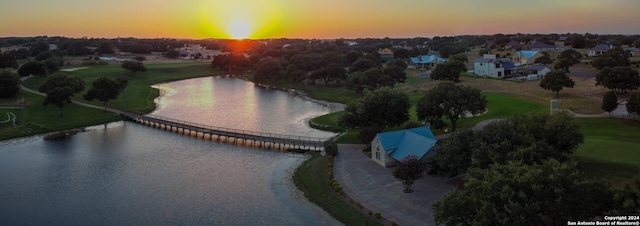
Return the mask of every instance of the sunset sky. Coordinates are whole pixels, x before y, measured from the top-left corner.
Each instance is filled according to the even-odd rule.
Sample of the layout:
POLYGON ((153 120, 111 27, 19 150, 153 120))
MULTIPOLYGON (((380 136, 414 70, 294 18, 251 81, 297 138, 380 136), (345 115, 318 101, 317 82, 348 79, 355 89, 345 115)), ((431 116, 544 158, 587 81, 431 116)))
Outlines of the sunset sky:
POLYGON ((421 0, 254 0, 114 0, 104 1, 82 0, 0 0, 0 37, 48 35, 53 36, 80 37, 197 38, 315 38, 326 39, 339 38, 426 37, 470 34, 521 33, 559 33, 640 34, 640 0, 421 0))

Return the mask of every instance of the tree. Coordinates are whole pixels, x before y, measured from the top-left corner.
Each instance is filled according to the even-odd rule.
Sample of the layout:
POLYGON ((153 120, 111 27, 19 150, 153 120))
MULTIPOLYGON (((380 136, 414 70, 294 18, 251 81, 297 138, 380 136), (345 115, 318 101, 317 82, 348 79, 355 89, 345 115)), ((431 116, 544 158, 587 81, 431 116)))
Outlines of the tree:
POLYGON ((349 68, 349 73, 359 72, 363 72, 367 71, 372 68, 379 68, 380 66, 380 64, 370 59, 362 58, 354 62, 349 68))
POLYGON ((1 70, 3 71, 0 71, 0 98, 13 98, 19 93, 20 89, 21 80, 19 75, 13 72, 5 70, 1 70))
POLYGON ((36 56, 42 52, 49 50, 49 45, 43 42, 39 42, 32 46, 31 45, 30 51, 32 56, 36 56))
POLYGON ((560 70, 547 73, 541 81, 539 85, 542 88, 546 90, 550 90, 556 92, 556 97, 560 96, 559 95, 559 91, 563 89, 563 87, 573 88, 575 86, 575 82, 568 76, 567 76, 565 71, 560 70))
MULTIPOLYGON (((167 58, 174 59, 178 58, 180 54, 179 53, 178 51, 174 49, 172 49, 168 50, 165 54, 166 59, 167 58)), ((214 58, 215 60, 215 57, 214 58)))
POLYGON ((259 83, 275 80, 281 77, 280 75, 283 70, 282 62, 277 58, 271 57, 262 58, 257 64, 254 75, 254 80, 259 83))
MULTIPOLYGON (((547 53, 535 59, 534 63, 539 64, 544 64, 542 65, 551 64, 553 63, 553 61, 549 55, 547 53)), ((545 51, 544 53, 546 53, 545 51)))
POLYGON ((125 108, 126 106, 126 97, 125 88, 128 87, 129 81, 129 79, 127 78, 118 78, 116 79, 120 85, 121 92, 123 95, 123 104, 125 108))
POLYGON ((438 64, 434 70, 432 72, 430 78, 433 80, 446 80, 455 82, 459 82, 460 73, 466 71, 466 66, 462 62, 455 60, 454 61, 450 61, 440 64, 438 64))
POLYGON ((49 104, 52 104, 59 108, 59 117, 63 117, 63 113, 62 108, 63 110, 64 105, 72 103, 71 98, 74 94, 71 88, 69 87, 56 87, 56 88, 50 91, 45 98, 43 105, 46 106, 49 104))
POLYGON ((555 225, 565 224, 567 219, 578 220, 592 220, 594 216, 600 216, 613 208, 613 193, 610 189, 609 184, 583 179, 576 167, 576 163, 561 163, 553 159, 537 164, 531 165, 515 162, 494 165, 487 169, 472 168, 465 180, 464 190, 455 190, 445 195, 443 199, 435 202, 432 207, 436 224, 451 225, 555 225))
POLYGON ((620 48, 614 48, 609 50, 602 55, 598 57, 592 61, 592 65, 599 70, 601 70, 607 67, 622 67, 631 65, 628 59, 628 53, 620 48))
POLYGON ((560 59, 554 66, 554 69, 557 70, 563 70, 567 72, 569 72, 569 68, 572 64, 570 60, 566 58, 562 58, 564 59, 560 59))
POLYGON ((18 70, 18 74, 22 77, 27 77, 31 75, 39 76, 43 77, 47 75, 48 74, 48 70, 45 64, 41 62, 37 61, 29 61, 21 66, 18 70))
POLYGON ((135 60, 141 62, 146 60, 146 57, 144 56, 137 56, 133 58, 135 60))
POLYGON ((360 72, 360 71, 348 74, 347 77, 347 88, 359 94, 363 93, 366 90, 375 90, 379 88, 384 84, 390 84, 392 80, 381 71, 380 68, 374 67, 364 72, 360 72))
POLYGON ((132 72, 132 75, 139 71, 144 72, 147 70, 143 63, 139 61, 124 61, 121 66, 124 69, 128 70, 132 72))
POLYGON ((63 112, 62 110, 65 105, 72 103, 71 98, 76 94, 84 90, 84 81, 78 77, 61 74, 54 74, 47 79, 38 89, 39 91, 47 94, 47 95, 42 105, 46 106, 52 104, 59 108, 59 117, 63 117, 63 112))
POLYGON ((322 68, 312 72, 309 75, 311 79, 320 79, 324 82, 325 86, 328 85, 328 82, 341 80, 346 78, 346 72, 343 66, 339 64, 335 63, 331 63, 326 66, 322 68))
POLYGON ((579 63, 582 58, 582 54, 581 54, 577 51, 573 49, 567 49, 560 53, 558 57, 558 60, 564 59, 568 59, 572 65, 576 63, 579 63))
POLYGON ((468 168, 472 165, 472 157, 474 149, 478 145, 475 134, 472 130, 467 129, 462 131, 457 131, 451 134, 447 139, 442 140, 439 142, 439 147, 435 150, 435 154, 428 158, 427 162, 430 167, 430 173, 433 173, 449 177, 453 177, 466 172, 468 168))
POLYGON ((403 48, 398 48, 393 50, 393 54, 394 58, 401 59, 405 59, 409 58, 409 51, 407 49, 403 48))
POLYGON ((405 71, 408 66, 403 60, 399 59, 394 59, 387 63, 384 69, 383 70, 383 74, 384 74, 390 78, 390 84, 382 84, 380 85, 394 87, 392 86, 398 83, 404 83, 407 77, 406 78, 406 73, 405 71))
POLYGON ((422 162, 414 155, 409 155, 400 161, 396 167, 393 172, 393 176, 398 179, 402 181, 404 188, 403 192, 407 193, 411 193, 414 191, 410 188, 414 182, 422 177, 427 166, 422 162))
POLYGON ((346 57, 346 63, 349 65, 351 65, 359 59, 362 55, 361 53, 353 50, 352 50, 348 52, 347 53, 345 57, 346 57))
POLYGON ((423 120, 430 118, 438 118, 445 115, 451 122, 452 126, 452 131, 456 131, 456 124, 459 118, 465 118, 467 114, 476 115, 485 111, 487 102, 485 96, 480 93, 480 90, 470 87, 456 84, 451 82, 444 82, 439 84, 433 89, 428 91, 418 103, 416 108, 418 119, 423 120))
POLYGON ((468 61, 468 59, 467 54, 461 53, 462 54, 458 54, 451 56, 449 60, 452 61, 458 61, 463 63, 467 63, 468 61))
POLYGON ((587 46, 587 41, 585 37, 581 35, 577 35, 579 36, 575 36, 571 37, 571 46, 576 49, 586 48, 587 46))
POLYGON ((115 52, 113 49, 112 45, 110 42, 106 41, 102 41, 98 46, 98 47, 95 51, 100 54, 114 54, 115 52))
POLYGON ((101 76, 93 82, 91 87, 84 96, 84 100, 90 101, 97 100, 103 103, 104 109, 106 112, 106 105, 109 100, 116 99, 120 92, 121 86, 119 82, 114 79, 105 76, 101 76))
POLYGON ((371 148, 371 142, 375 137, 378 133, 382 132, 381 128, 375 125, 371 125, 371 126, 364 127, 360 129, 358 135, 358 139, 365 144, 367 148, 371 148))
POLYGON ((402 91, 398 90, 393 90, 387 87, 383 87, 373 91, 365 91, 362 98, 348 105, 344 113, 339 119, 338 123, 342 126, 356 128, 361 128, 369 126, 376 126, 382 129, 382 130, 388 126, 398 126, 405 122, 409 119, 409 115, 408 111, 411 106, 408 95, 402 91))
POLYGON ((603 96, 603 102, 600 108, 609 113, 610 118, 611 116, 611 112, 616 109, 618 105, 617 100, 618 102, 617 97, 614 91, 608 91, 610 92, 606 92, 603 96))
POLYGON ((611 89, 617 93, 625 93, 629 90, 634 90, 640 87, 640 77, 639 72, 629 67, 618 67, 612 68, 606 67, 596 75, 596 86, 602 86, 611 89))
POLYGON ((629 114, 634 114, 632 115, 636 116, 640 115, 640 93, 632 93, 629 97, 627 101, 626 107, 629 114))
POLYGON ((16 59, 12 54, 8 53, 0 53, 0 69, 8 68, 12 68, 16 69, 18 68, 18 64, 16 59))
POLYGON ((59 71, 60 69, 64 64, 64 62, 62 58, 58 57, 52 57, 43 61, 43 62, 47 68, 48 73, 51 74, 59 71))

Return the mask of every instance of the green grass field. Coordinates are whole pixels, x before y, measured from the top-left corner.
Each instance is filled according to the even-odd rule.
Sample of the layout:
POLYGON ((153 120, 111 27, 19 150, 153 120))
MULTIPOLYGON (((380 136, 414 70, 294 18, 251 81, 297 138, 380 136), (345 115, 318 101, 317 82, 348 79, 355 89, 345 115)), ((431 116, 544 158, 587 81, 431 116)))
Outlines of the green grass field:
POLYGON ((640 173, 640 141, 640 121, 627 120, 611 118, 576 118, 585 137, 585 141, 579 148, 573 157, 579 161, 579 169, 584 172, 586 176, 603 179, 610 181, 614 187, 620 188, 626 183, 633 184, 633 180, 637 178, 640 173))
MULTIPOLYGON (((108 103, 107 107, 139 113, 147 113, 153 111, 156 107, 153 101, 160 92, 150 86, 154 84, 191 78, 214 75, 224 73, 211 69, 209 63, 197 62, 188 63, 152 64, 145 65, 149 69, 145 72, 139 72, 133 75, 128 71, 121 68, 119 64, 115 65, 95 65, 88 68, 69 72, 59 72, 79 77, 85 81, 86 91, 91 87, 91 83, 100 76, 106 76, 114 78, 124 77, 129 78, 129 85, 125 90, 127 101, 127 107, 123 103, 123 95, 108 103)), ((120 116, 110 113, 84 107, 73 104, 66 105, 63 110, 64 117, 58 117, 58 110, 54 105, 42 106, 44 97, 22 91, 20 95, 24 95, 26 103, 23 119, 18 128, 6 127, 0 128, 0 140, 75 128, 100 124, 120 120, 120 116)), ((28 87, 37 90, 38 86, 44 82, 45 78, 32 78, 26 80, 23 84, 28 87)), ((83 92, 75 95, 74 100, 85 102, 82 98, 83 92)), ((3 101, 7 103, 15 103, 16 99, 3 101)), ((95 101, 90 103, 101 106, 100 102, 95 101)))

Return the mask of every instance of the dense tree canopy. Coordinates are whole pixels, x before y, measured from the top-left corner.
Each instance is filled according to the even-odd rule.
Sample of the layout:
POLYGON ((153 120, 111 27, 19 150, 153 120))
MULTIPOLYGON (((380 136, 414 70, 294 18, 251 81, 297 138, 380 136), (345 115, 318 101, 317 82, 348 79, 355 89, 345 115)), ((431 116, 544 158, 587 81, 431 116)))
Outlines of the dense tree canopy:
POLYGON ((460 73, 466 71, 466 67, 464 63, 456 60, 452 60, 454 61, 449 61, 444 63, 438 64, 431 74, 430 78, 433 80, 446 80, 455 82, 459 82, 460 73))
POLYGON ((121 88, 120 82, 114 79, 105 76, 101 76, 92 83, 92 87, 84 94, 84 99, 88 101, 98 100, 98 101, 102 102, 106 111, 106 105, 109 101, 117 98, 120 92, 121 88))
POLYGON ((434 216, 437 224, 454 225, 557 225, 565 224, 568 219, 576 221, 581 220, 588 221, 614 208, 614 194, 606 183, 596 182, 583 179, 573 163, 561 163, 552 159, 531 165, 515 162, 494 165, 487 169, 472 168, 466 178, 464 190, 455 190, 433 204, 434 216))
POLYGON ((403 192, 408 193, 414 192, 411 188, 412 184, 417 180, 423 177, 426 167, 425 163, 419 160, 417 156, 413 155, 409 155, 400 161, 393 171, 393 176, 398 179, 403 183, 404 188, 403 192))
POLYGON ((8 53, 0 53, 0 69, 9 68, 17 69, 19 65, 18 64, 16 59, 12 54, 8 53))
POLYGON ((37 61, 29 61, 21 66, 18 70, 18 74, 23 77, 26 77, 32 75, 44 77, 48 74, 48 70, 45 64, 41 62, 37 61))
POLYGON ((616 109, 618 105, 617 100, 618 102, 617 96, 614 91, 608 91, 610 92, 606 92, 603 96, 603 101, 601 107, 601 109, 609 113, 610 117, 611 116, 611 112, 616 109))
POLYGON ((16 96, 19 92, 20 88, 21 80, 19 75, 13 72, 5 70, 1 70, 0 73, 0 98, 12 98, 16 96))
POLYGON ((373 91, 365 91, 363 97, 355 102, 348 104, 343 115, 339 118, 339 124, 346 127, 361 128, 371 126, 376 126, 382 129, 386 128, 388 126, 398 126, 405 122, 409 119, 409 109, 411 106, 408 95, 402 91, 392 89, 387 87, 383 87, 373 91))
POLYGON ((547 52, 543 52, 543 53, 547 53, 539 57, 534 60, 534 63, 537 64, 544 64, 542 65, 552 64, 553 62, 553 60, 547 52))
POLYGON ((570 60, 566 58, 562 58, 564 59, 560 59, 554 66, 554 69, 557 70, 562 70, 570 73, 569 68, 572 64, 570 60))
POLYGON ((71 103, 71 97, 80 92, 84 90, 84 81, 78 77, 61 74, 54 74, 47 79, 38 89, 39 91, 47 94, 47 95, 42 105, 54 104, 59 110, 60 117, 63 117, 63 113, 62 110, 65 105, 71 103))
POLYGON ((262 59, 257 63, 256 68, 254 75, 254 80, 259 83, 263 82, 268 81, 274 80, 280 77, 283 70, 282 62, 278 58, 268 57, 262 59))
POLYGON ((142 62, 138 61, 124 61, 121 66, 124 69, 128 70, 132 72, 132 75, 139 71, 141 72, 145 72, 147 69, 143 64, 142 62))
POLYGON ((49 45, 43 42, 37 42, 37 43, 31 46, 30 51, 32 56, 36 56, 42 52, 49 50, 49 45))
POLYGON ((539 86, 544 89, 546 90, 550 90, 555 92, 557 98, 559 95, 559 91, 560 91, 565 87, 572 88, 575 86, 575 82, 567 75, 565 71, 561 70, 558 70, 547 73, 544 77, 540 82, 539 86))
POLYGON ((612 68, 606 67, 596 75, 596 86, 602 86, 610 89, 618 93, 625 93, 630 90, 634 90, 640 88, 640 77, 639 72, 629 67, 616 67, 612 68))
POLYGON ((630 64, 628 57, 628 53, 620 48, 614 48, 609 50, 602 55, 598 57, 592 61, 592 65, 599 70, 603 70, 604 68, 611 67, 609 68, 620 67, 629 66, 630 64))
POLYGON ((638 92, 631 94, 628 99, 626 105, 627 112, 636 116, 640 116, 640 93, 636 93, 638 92))
POLYGON ((579 63, 582 58, 582 54, 581 54, 577 51, 573 49, 568 49, 563 51, 562 51, 558 57, 558 60, 565 59, 569 60, 571 64, 579 63))
POLYGON ((416 107, 418 119, 422 120, 426 120, 433 125, 442 125, 441 117, 445 116, 451 121, 452 131, 455 131, 457 122, 459 118, 464 118, 467 114, 476 115, 485 111, 487 102, 485 96, 481 94, 479 90, 471 87, 455 84, 451 82, 444 82, 439 84, 433 89, 428 91, 418 103, 416 107))

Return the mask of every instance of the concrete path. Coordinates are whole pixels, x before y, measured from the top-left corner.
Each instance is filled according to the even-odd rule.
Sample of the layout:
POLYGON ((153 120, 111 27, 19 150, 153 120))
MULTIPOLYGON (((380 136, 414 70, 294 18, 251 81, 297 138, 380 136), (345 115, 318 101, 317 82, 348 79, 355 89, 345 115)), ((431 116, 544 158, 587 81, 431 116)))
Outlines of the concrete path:
POLYGON ((454 188, 445 182, 448 180, 444 178, 426 175, 412 186, 414 193, 406 193, 402 192, 403 186, 400 181, 393 177, 392 172, 393 168, 385 168, 375 163, 361 151, 365 145, 342 144, 338 144, 339 151, 334 163, 334 174, 336 179, 340 184, 346 194, 373 212, 379 212, 386 218, 401 225, 435 225, 432 213, 431 204, 442 197, 446 193, 454 188))
MULTIPOLYGON (((118 114, 121 114, 122 112, 122 111, 114 109, 109 108, 105 108, 100 106, 89 104, 73 100, 72 99, 72 103, 86 107, 92 108, 100 110, 104 110, 118 114)), ((21 84, 21 88, 26 91, 29 92, 42 96, 46 96, 46 94, 28 88, 22 85, 21 84)))

